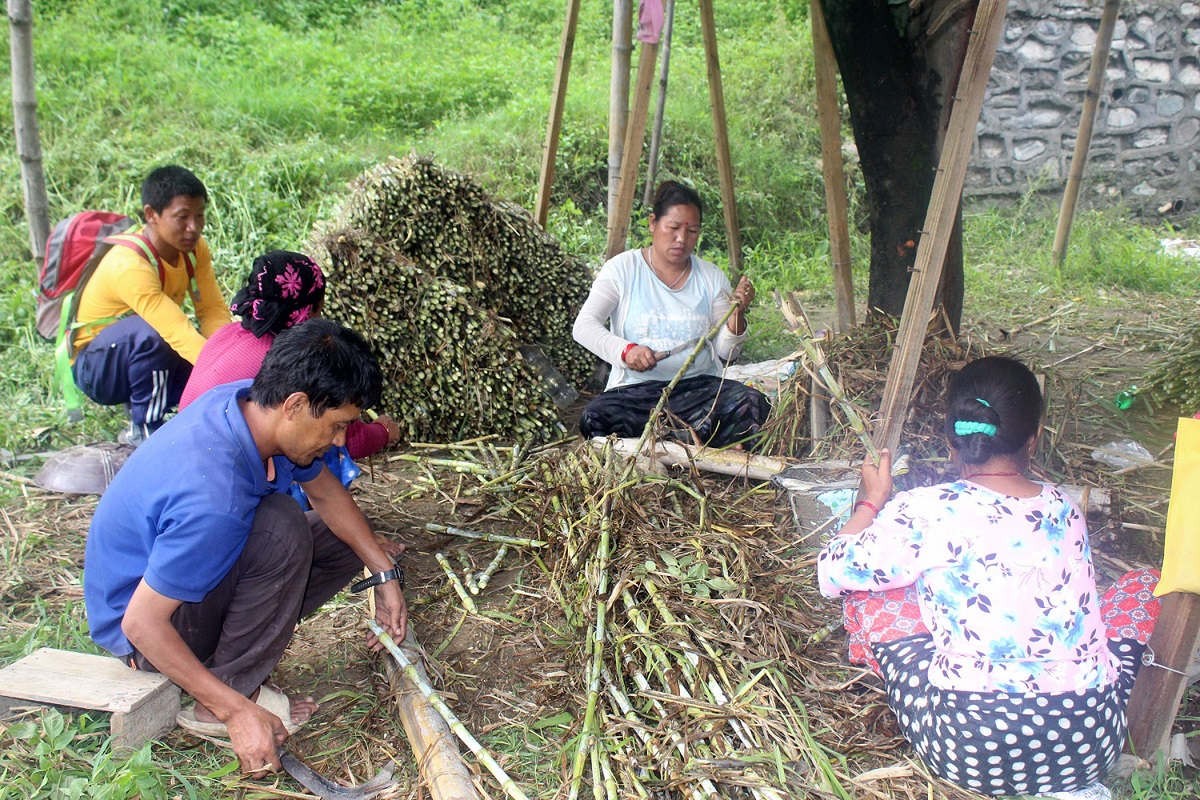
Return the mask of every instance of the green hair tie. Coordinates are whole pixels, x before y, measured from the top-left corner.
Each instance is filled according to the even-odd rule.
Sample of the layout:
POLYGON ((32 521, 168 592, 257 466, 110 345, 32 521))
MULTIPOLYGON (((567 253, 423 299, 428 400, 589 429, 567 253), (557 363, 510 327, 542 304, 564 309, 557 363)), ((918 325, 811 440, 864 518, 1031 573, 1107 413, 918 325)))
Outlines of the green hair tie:
POLYGON ((957 420, 954 424, 954 431, 956 435, 963 436, 979 433, 989 436, 995 436, 998 430, 996 426, 990 423, 964 420, 957 420))
POLYGON ((991 408, 991 406, 988 402, 981 398, 975 398, 977 402, 981 404, 986 407, 991 408))

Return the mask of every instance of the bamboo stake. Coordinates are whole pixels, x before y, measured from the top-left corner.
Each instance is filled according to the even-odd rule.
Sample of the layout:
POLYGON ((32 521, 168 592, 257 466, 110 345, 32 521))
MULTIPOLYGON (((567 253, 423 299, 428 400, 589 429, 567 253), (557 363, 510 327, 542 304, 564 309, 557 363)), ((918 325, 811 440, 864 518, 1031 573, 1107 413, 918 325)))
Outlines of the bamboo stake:
POLYGON ((819 0, 809 0, 818 113, 822 152, 822 167, 825 191, 832 272, 837 305, 838 332, 845 332, 854 326, 856 319, 854 303, 847 214, 847 201, 843 165, 840 109, 838 100, 836 62, 819 0))
POLYGON ((736 285, 743 269, 743 256, 734 186, 734 175, 732 166, 722 82, 717 46, 717 42, 712 0, 699 0, 699 7, 707 70, 708 84, 712 109, 721 193, 731 271, 731 285, 736 285))
POLYGON ((10 51, 14 132, 21 171, 25 209, 30 231, 30 241, 33 259, 40 264, 45 258, 46 243, 50 234, 49 210, 37 117, 37 101, 32 28, 33 30, 32 0, 8 0, 7 6, 10 25, 10 51))
POLYGON ((398 663, 408 678, 441 715, 456 735, 475 755, 499 783, 508 796, 516 800, 528 800, 527 796, 503 770, 489 751, 474 738, 445 702, 418 672, 412 663, 386 631, 374 620, 368 618, 367 625, 398 663))
POLYGON ((980 0, 972 27, 944 144, 913 269, 916 274, 910 282, 898 336, 895 344, 874 441, 877 447, 896 451, 906 417, 923 344, 956 216, 960 210, 962 186, 989 75, 1004 22, 1007 0, 980 0))
POLYGON ((664 27, 662 35, 662 44, 663 52, 660 67, 658 92, 656 100, 656 109, 648 158, 647 174, 643 198, 643 207, 650 207, 655 190, 655 185, 664 119, 670 60, 675 0, 666 0, 664 27))
POLYGON ((612 258, 625 249, 640 164, 654 70, 659 43, 640 42, 640 54, 632 108, 625 132, 625 137, 615 205, 611 211, 607 245, 607 257, 612 258))
POLYGON ((457 575, 454 571, 448 560, 443 553, 439 552, 435 554, 435 558, 444 571, 448 581, 459 597, 465 609, 472 614, 478 614, 478 609, 471 596, 467 593, 457 575))
POLYGON ((557 149, 559 141, 580 6, 580 0, 567 0, 567 8, 557 64, 546 138, 543 150, 543 156, 535 205, 534 219, 539 226, 545 229, 547 223, 551 192, 554 176, 557 149))
POLYGON ((1105 0, 1098 33, 1095 43, 1076 141, 1068 177, 1065 187, 1052 252, 1052 264, 1060 266, 1064 260, 1081 184, 1093 134, 1093 129, 1112 40, 1121 0, 1105 0))
POLYGON ((529 548, 539 548, 546 547, 547 543, 543 541, 525 538, 512 537, 504 535, 470 530, 452 526, 429 522, 424 525, 425 530, 438 533, 445 533, 465 538, 529 548))
POLYGON ((610 232, 614 221, 613 214, 622 164, 622 156, 626 134, 629 100, 629 86, 632 46, 632 0, 614 0, 612 43, 612 61, 610 83, 608 177, 608 228, 610 232))

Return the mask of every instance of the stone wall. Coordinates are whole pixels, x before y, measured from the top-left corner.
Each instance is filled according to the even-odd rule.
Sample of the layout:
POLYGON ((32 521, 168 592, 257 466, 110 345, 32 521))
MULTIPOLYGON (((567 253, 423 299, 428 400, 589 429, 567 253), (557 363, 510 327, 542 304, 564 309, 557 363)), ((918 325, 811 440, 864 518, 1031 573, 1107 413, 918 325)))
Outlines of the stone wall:
MULTIPOLYGON (((1151 214, 1169 205, 1174 213, 1196 213, 1200 208, 1200 0, 1124 0, 1116 26, 1080 198, 1081 204, 1123 204, 1140 213, 1151 214)), ((1101 0, 1010 0, 1006 29, 998 51, 979 125, 965 190, 967 196, 1003 199, 1021 196, 1031 189, 1061 193, 1070 166, 1103 4, 1101 0)))

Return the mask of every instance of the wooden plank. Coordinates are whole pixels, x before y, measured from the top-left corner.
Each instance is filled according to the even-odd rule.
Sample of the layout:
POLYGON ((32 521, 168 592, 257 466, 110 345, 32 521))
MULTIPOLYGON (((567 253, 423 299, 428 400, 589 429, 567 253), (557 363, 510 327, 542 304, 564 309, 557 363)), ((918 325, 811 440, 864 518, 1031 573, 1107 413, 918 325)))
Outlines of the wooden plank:
POLYGON ((626 249, 626 242, 639 170, 658 49, 659 44, 642 42, 632 108, 626 128, 616 203, 611 211, 607 247, 607 257, 611 258, 626 249))
POLYGON ((824 179, 832 274, 837 305, 837 330, 845 333, 856 324, 856 316, 854 305, 852 272, 847 213, 848 206, 843 165, 840 108, 838 100, 836 62, 819 0, 810 0, 810 8, 818 115, 821 139, 823 181, 824 179))
POLYGON ((1106 0, 1094 48, 1075 146, 1060 211, 1052 252, 1052 263, 1057 266, 1064 260, 1080 188, 1093 134, 1094 123, 1120 4, 1120 0, 1106 0))
POLYGON ((29 701, 111 712, 129 712, 141 705, 164 683, 171 683, 165 676, 155 673, 133 670, 115 658, 47 648, 42 648, 0 671, 0 695, 29 701))
POLYGON ((960 204, 963 183, 990 72, 1004 23, 1008 0, 980 0, 972 30, 920 241, 898 334, 891 361, 874 442, 879 447, 896 451, 911 402, 911 393, 947 250, 960 204))
POLYGON ((554 177, 556 157, 560 134, 581 0, 568 0, 566 14, 557 64, 546 138, 544 145, 534 216, 536 223, 544 229, 547 223, 551 189, 554 177))
POLYGON ((1141 759, 1156 763, 1159 755, 1165 752, 1169 742, 1171 729, 1187 684, 1187 674, 1200 641, 1200 596, 1183 592, 1174 592, 1166 595, 1149 644, 1155 662, 1164 666, 1144 665, 1139 672, 1127 706, 1128 732, 1126 750, 1141 759))
POLYGON ((710 101, 712 107, 713 121, 720 185, 730 267, 730 282, 736 287, 743 268, 743 254, 736 200, 724 96, 717 46, 717 41, 712 0, 698 0, 705 55, 710 101))

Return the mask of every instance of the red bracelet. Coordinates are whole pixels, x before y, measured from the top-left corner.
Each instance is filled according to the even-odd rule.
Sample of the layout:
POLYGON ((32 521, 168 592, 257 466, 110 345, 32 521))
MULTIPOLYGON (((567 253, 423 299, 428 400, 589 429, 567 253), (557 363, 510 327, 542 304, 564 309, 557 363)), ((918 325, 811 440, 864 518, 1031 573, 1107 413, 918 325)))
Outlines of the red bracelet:
POLYGON ((868 508, 877 516, 880 512, 880 508, 876 506, 872 503, 868 501, 864 500, 860 500, 855 503, 854 509, 857 510, 859 506, 864 506, 868 508))
POLYGON ((627 356, 631 350, 638 346, 635 342, 629 342, 624 348, 621 354, 621 360, 624 364, 626 356, 627 356))

